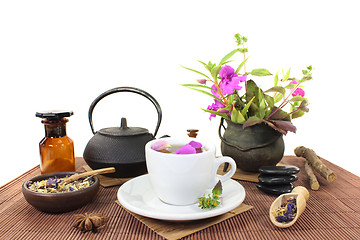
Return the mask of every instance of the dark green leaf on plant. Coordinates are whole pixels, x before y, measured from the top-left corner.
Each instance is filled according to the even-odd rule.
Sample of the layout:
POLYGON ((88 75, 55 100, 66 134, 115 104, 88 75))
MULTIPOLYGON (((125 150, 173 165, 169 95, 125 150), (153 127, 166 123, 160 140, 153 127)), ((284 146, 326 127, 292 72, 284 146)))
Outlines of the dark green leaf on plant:
MULTIPOLYGON (((248 80, 247 82, 246 99, 247 102, 251 101, 252 98, 257 96, 259 89, 255 82, 252 80, 248 80)), ((257 99, 256 100, 255 98, 254 102, 257 106, 259 103, 257 99)))
POLYGON ((273 107, 273 108, 270 114, 272 114, 270 118, 272 120, 281 120, 290 121, 290 117, 289 114, 281 109, 276 108, 278 107, 273 107), (274 112, 276 113, 273 113, 274 112))
POLYGON ((284 135, 288 134, 286 133, 288 132, 276 126, 273 122, 274 121, 264 120, 264 124, 265 123, 269 126, 273 128, 275 130, 283 134, 284 135))
POLYGON ((308 104, 306 99, 302 100, 302 101, 299 106, 299 109, 305 112, 309 112, 309 109, 307 107, 308 104))
POLYGON ((275 120, 270 121, 278 128, 283 130, 287 132, 288 131, 295 133, 296 133, 296 129, 297 130, 295 126, 289 121, 275 120))
POLYGON ((285 91, 286 91, 284 87, 279 86, 275 86, 265 91, 265 93, 269 92, 273 92, 282 93, 280 94, 285 95, 285 91))
POLYGON ((302 97, 299 95, 298 95, 294 97, 289 100, 290 102, 305 101, 306 101, 306 98, 302 97))
POLYGON ((266 101, 270 108, 273 108, 275 103, 275 102, 274 98, 266 94, 264 96, 266 101))
POLYGON ((247 127, 254 126, 254 125, 262 123, 265 120, 261 119, 260 119, 254 116, 250 117, 243 125, 243 129, 245 129, 247 127))
POLYGON ((300 110, 297 111, 291 114, 292 119, 293 119, 303 116, 305 112, 300 110))

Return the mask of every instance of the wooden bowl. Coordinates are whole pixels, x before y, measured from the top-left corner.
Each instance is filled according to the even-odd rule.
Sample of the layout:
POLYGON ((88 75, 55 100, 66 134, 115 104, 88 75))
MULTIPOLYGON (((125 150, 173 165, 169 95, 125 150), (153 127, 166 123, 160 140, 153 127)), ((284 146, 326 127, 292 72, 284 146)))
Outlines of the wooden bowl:
POLYGON ((67 175, 71 175, 77 172, 55 172, 57 173, 52 173, 40 175, 32 178, 24 182, 22 186, 22 191, 26 201, 34 207, 41 211, 46 212, 55 213, 59 213, 71 211, 79 208, 90 202, 95 196, 98 191, 100 183, 98 178, 94 175, 93 177, 95 181, 92 185, 84 189, 71 192, 59 193, 42 193, 29 190, 28 186, 28 182, 31 181, 33 182, 46 179, 57 176, 58 177, 64 177, 67 175))

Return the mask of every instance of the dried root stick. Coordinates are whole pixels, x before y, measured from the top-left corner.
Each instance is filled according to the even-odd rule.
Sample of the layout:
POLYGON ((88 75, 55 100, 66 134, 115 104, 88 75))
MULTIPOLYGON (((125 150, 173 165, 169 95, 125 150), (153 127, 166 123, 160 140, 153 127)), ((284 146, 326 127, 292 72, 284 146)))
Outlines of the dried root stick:
POLYGON ((305 161, 305 171, 307 175, 309 180, 309 184, 312 190, 318 190, 320 186, 318 181, 311 167, 307 161, 305 161))
POLYGON ((331 170, 324 164, 322 163, 320 159, 315 152, 311 149, 300 146, 301 147, 297 147, 294 151, 297 157, 304 157, 309 163, 314 170, 315 170, 330 183, 334 182, 336 179, 336 174, 331 170))

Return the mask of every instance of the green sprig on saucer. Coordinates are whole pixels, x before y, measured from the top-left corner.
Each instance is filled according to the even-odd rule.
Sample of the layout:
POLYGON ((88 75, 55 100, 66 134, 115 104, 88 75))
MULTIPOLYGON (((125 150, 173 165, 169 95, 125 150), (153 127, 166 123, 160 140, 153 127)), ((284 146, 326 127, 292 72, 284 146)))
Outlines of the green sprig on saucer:
POLYGON ((204 196, 199 198, 199 205, 197 205, 203 209, 210 209, 214 208, 220 204, 220 196, 222 193, 222 185, 220 179, 217 184, 215 186, 212 191, 212 195, 208 193, 208 197, 205 197, 205 194, 204 196))

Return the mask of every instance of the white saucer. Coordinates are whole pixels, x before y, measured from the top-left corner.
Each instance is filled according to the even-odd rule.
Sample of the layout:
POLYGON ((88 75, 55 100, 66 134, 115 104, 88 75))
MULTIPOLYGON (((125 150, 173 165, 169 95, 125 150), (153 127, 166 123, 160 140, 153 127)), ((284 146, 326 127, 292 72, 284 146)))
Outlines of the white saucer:
POLYGON ((185 221, 202 219, 217 216, 225 213, 237 207, 244 201, 245 195, 245 190, 241 184, 236 181, 231 179, 223 183, 222 204, 211 210, 199 208, 197 203, 195 204, 184 206, 180 206, 170 205, 163 202, 156 196, 149 181, 149 176, 146 174, 130 180, 125 183, 119 188, 117 196, 119 201, 124 207, 130 211, 143 216, 156 219, 174 221, 185 221))

